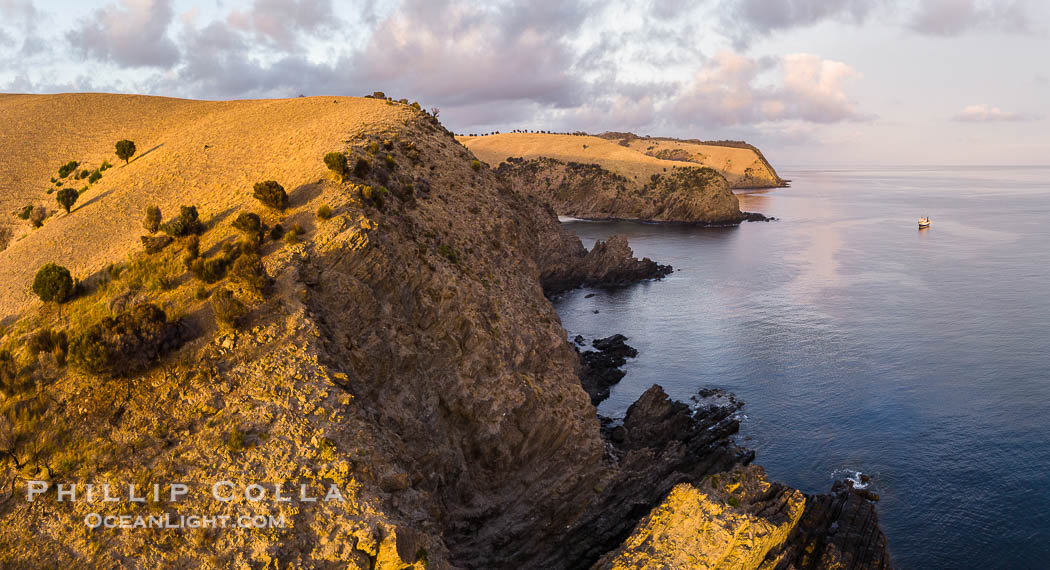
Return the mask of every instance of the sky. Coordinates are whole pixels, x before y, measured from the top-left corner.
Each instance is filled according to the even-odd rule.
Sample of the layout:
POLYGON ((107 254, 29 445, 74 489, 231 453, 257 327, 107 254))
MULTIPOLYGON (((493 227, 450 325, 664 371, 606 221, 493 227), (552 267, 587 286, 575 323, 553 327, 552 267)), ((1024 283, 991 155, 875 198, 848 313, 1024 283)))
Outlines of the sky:
POLYGON ((377 90, 440 110, 440 120, 458 134, 518 129, 591 132, 630 131, 642 135, 744 140, 759 146, 774 165, 1050 165, 1050 3, 1046 0, 680 0, 625 1, 565 0, 351 2, 331 0, 102 0, 0 0, 0 92, 35 93, 102 91, 207 99, 227 99, 366 94, 377 90))

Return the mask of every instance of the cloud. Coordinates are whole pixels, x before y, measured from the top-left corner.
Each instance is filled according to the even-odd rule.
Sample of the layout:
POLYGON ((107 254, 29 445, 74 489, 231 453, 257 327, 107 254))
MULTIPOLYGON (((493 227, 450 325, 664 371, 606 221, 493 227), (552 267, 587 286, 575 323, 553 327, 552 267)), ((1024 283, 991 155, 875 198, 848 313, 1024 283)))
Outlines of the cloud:
POLYGON ((1038 120, 1039 116, 1021 113, 1007 112, 1002 110, 998 107, 991 106, 987 104, 976 104, 967 106, 963 110, 952 117, 953 120, 963 122, 1010 122, 1031 121, 1038 120))
POLYGON ((764 33, 776 30, 809 26, 828 19, 836 19, 859 23, 866 19, 873 10, 882 5, 886 4, 886 0, 731 0, 723 3, 721 10, 730 22, 744 27, 743 33, 757 32, 764 33))
POLYGON ((226 19, 233 28, 251 32, 259 39, 285 50, 291 50, 296 47, 301 33, 313 33, 338 27, 340 20, 333 10, 331 0, 255 0, 249 11, 233 10, 226 19))
POLYGON ((1008 0, 982 3, 975 0, 922 0, 906 25, 911 29, 922 34, 941 36, 955 36, 971 30, 988 30, 1020 34, 1035 33, 1038 20, 1037 14, 1042 10, 1045 14, 1045 4, 1041 5, 1032 0, 1008 0))
POLYGON ((179 61, 179 49, 168 36, 168 28, 173 19, 171 0, 120 0, 120 4, 111 4, 94 12, 90 18, 71 33, 72 43, 86 55, 100 60, 111 61, 122 67, 170 67, 179 61))
POLYGON ((577 34, 588 13, 587 4, 568 2, 529 2, 476 5, 449 1, 409 0, 379 23, 367 45, 356 57, 352 77, 365 91, 374 88, 430 100, 439 100, 446 105, 465 105, 480 102, 525 100, 558 106, 578 104, 585 84, 574 68, 578 56, 568 40, 577 34))
POLYGON ((715 56, 670 103, 672 114, 680 120, 708 126, 724 126, 795 120, 813 123, 832 123, 865 118, 845 92, 845 83, 862 75, 847 64, 810 54, 790 54, 778 59, 754 59, 741 54, 725 51, 715 56), (779 82, 760 84, 757 80, 768 71, 779 75, 779 82))

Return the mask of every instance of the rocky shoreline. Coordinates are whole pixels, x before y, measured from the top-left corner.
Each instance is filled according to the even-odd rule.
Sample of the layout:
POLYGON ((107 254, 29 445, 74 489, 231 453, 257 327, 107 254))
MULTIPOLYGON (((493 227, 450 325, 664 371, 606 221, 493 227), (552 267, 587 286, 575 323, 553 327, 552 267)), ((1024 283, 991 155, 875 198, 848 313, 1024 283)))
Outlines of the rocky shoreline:
MULTIPOLYGON (((593 515, 574 531, 584 535, 572 541, 580 545, 574 554, 579 565, 596 569, 633 568, 641 564, 669 567, 695 566, 698 560, 782 569, 835 568, 890 568, 885 537, 879 529, 874 504, 879 497, 864 489, 855 489, 851 480, 836 481, 828 494, 807 494, 767 480, 762 468, 752 464, 756 453, 737 445, 732 438, 740 429, 736 413, 745 405, 732 394, 718 389, 700 389, 690 405, 670 399, 659 385, 652 385, 628 410, 622 423, 599 415, 609 460, 620 466, 610 491, 590 505, 593 515), (706 529, 700 541, 694 531, 680 532, 688 526, 706 529), (664 535, 682 533, 677 541, 661 544, 664 535)), ((578 356, 580 383, 596 405, 609 396, 609 389, 624 377, 623 364, 638 353, 620 333, 592 341, 595 350, 579 350, 586 342, 579 336, 572 340, 578 356)))

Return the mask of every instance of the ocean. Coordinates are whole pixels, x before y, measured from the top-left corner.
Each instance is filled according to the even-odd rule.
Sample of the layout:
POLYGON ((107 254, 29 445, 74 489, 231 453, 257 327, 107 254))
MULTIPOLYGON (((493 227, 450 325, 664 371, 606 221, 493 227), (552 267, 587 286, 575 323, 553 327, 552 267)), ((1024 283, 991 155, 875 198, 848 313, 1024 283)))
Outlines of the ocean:
POLYGON ((1050 167, 867 167, 823 169, 789 168, 779 174, 793 181, 791 187, 738 193, 742 209, 778 217, 778 221, 721 229, 625 222, 567 222, 587 246, 615 234, 626 234, 636 255, 673 265, 676 271, 666 279, 610 291, 578 289, 554 301, 568 334, 594 338, 622 332, 641 353, 626 366, 627 375, 598 409, 601 414, 618 418, 652 383, 661 384, 672 397, 686 400, 701 387, 727 388, 746 403, 738 442, 753 450, 771 478, 809 492, 827 492, 836 478, 871 475, 869 488, 881 496, 877 509, 894 564, 902 568, 1045 568, 1050 560, 1050 167), (929 215, 933 226, 919 231, 917 218, 929 215))

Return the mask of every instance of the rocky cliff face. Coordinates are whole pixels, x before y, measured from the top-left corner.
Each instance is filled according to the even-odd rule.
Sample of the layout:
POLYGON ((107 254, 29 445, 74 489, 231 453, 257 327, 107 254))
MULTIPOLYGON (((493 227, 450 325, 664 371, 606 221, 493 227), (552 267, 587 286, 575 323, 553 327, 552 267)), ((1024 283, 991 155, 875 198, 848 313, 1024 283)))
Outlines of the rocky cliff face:
MULTIPOLYGON (((667 271, 652 261, 634 259, 623 238, 614 238, 589 252, 559 225, 550 209, 492 171, 471 169, 472 156, 431 117, 418 113, 397 126, 347 137, 346 152, 373 165, 342 181, 308 179, 295 186, 288 211, 263 213, 265 223, 303 226, 301 241, 266 241, 259 247, 268 285, 256 291, 231 277, 214 286, 196 282, 181 262, 191 245, 183 239, 151 255, 138 254, 121 270, 97 276, 83 297, 57 310, 36 305, 4 331, 0 364, 4 490, 0 503, 0 564, 6 567, 120 567, 582 568, 603 560, 639 560, 631 535, 696 519, 698 509, 636 525, 671 494, 670 512, 698 496, 688 486, 749 463, 754 454, 733 444, 738 404, 726 396, 716 405, 694 407, 671 401, 656 387, 631 408, 622 426, 602 425, 577 373, 579 360, 545 294, 580 284, 622 283, 667 271), (191 334, 145 371, 127 377, 93 374, 68 364, 57 347, 31 349, 45 327, 71 334, 140 301, 154 302, 191 334), (107 515, 284 516, 288 526, 266 529, 89 529, 83 522, 93 511, 107 515), (58 500, 54 484, 90 483, 168 489, 173 481, 191 489, 183 500, 109 503, 58 500), (217 326, 214 306, 199 298, 229 286, 248 311, 236 328, 217 326), (271 486, 266 500, 214 501, 208 493, 217 481, 271 486), (335 484, 345 501, 276 501, 275 490, 297 497, 303 485, 316 497, 335 484), (38 478, 54 485, 33 502, 26 501, 27 482, 38 478), (330 219, 313 215, 322 203, 333 209, 330 219)), ((867 561, 857 545, 876 551, 880 537, 871 508, 847 492, 839 498, 806 498, 823 508, 804 514, 775 549, 783 562, 809 568, 841 560, 867 561)), ((200 255, 232 248, 234 210, 208 219, 200 255)), ((751 508, 748 525, 769 520, 770 536, 781 537, 782 520, 751 508)), ((729 495, 706 492, 712 502, 729 495)))
POLYGON ((549 202, 559 215, 591 219, 635 219, 655 221, 709 224, 733 224, 745 219, 735 196, 724 178, 714 170, 703 167, 673 168, 665 173, 653 175, 646 183, 641 185, 593 164, 567 163, 549 158, 528 159, 510 159, 497 167, 497 173, 519 191, 549 202))

